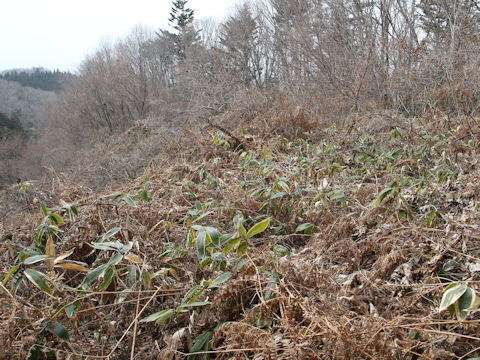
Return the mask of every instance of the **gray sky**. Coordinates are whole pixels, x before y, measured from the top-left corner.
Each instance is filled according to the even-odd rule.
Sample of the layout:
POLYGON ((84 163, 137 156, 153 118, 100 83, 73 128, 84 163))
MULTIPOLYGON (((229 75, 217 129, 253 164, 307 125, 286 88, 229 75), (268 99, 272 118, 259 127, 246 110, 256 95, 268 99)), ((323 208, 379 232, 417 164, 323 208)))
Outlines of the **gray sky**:
MULTIPOLYGON (((93 53, 103 40, 115 40, 128 34, 135 25, 142 24, 154 29, 167 29, 171 0, 83 0, 79 1, 65 0, 0 0, 0 9, 2 16, 0 23, 0 71, 16 68, 45 67, 52 70, 56 69, 74 71, 86 56, 93 53)), ((195 18, 213 17, 221 21, 237 1, 233 0, 189 0, 187 6, 195 10, 195 18)))

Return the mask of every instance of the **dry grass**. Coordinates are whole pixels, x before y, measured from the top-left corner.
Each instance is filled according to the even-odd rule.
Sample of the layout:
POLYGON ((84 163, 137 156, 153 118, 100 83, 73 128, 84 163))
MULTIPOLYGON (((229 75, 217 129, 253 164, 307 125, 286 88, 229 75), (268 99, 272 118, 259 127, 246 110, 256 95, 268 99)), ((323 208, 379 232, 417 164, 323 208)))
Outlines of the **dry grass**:
MULTIPOLYGON (((198 335, 212 330, 211 350, 198 352, 197 358, 230 359, 460 359, 479 356, 480 339, 478 315, 473 314, 463 323, 437 311, 443 288, 452 281, 463 281, 476 288, 480 279, 476 265, 480 257, 480 237, 478 199, 480 181, 478 123, 468 119, 405 119, 379 114, 357 119, 343 129, 321 128, 317 119, 299 106, 287 104, 274 108, 263 108, 259 99, 257 111, 251 106, 245 113, 249 119, 236 122, 230 114, 214 119, 216 124, 225 127, 244 144, 241 152, 214 145, 205 129, 186 145, 174 163, 150 165, 150 202, 142 202, 134 197, 140 186, 138 180, 94 194, 59 179, 49 187, 40 182, 21 196, 13 186, 9 194, 20 196, 24 215, 11 218, 0 227, 1 249, 0 273, 4 276, 30 242, 39 216, 26 210, 38 208, 38 201, 54 207, 60 199, 71 201, 82 198, 77 218, 62 225, 56 250, 57 255, 73 249, 71 258, 93 269, 107 262, 114 254, 108 251, 92 253, 90 244, 113 227, 122 227, 114 239, 123 243, 134 242, 131 254, 141 259, 137 267, 140 274, 160 272, 151 282, 139 280, 129 285, 127 267, 133 263, 123 259, 115 281, 102 292, 95 281, 89 289, 76 291, 64 286, 77 287, 85 276, 77 271, 57 269, 50 275, 56 282, 52 298, 25 281, 14 297, 9 282, 1 291, 0 339, 1 359, 26 358, 36 343, 39 350, 57 359, 185 359, 198 335), (214 279, 222 271, 200 267, 195 248, 187 245, 186 236, 190 228, 192 210, 201 205, 206 214, 198 224, 215 227, 223 233, 232 231, 232 218, 240 212, 254 223, 260 215, 274 218, 269 231, 251 239, 242 269, 226 268, 234 274, 220 289, 208 289, 196 301, 210 301, 210 305, 192 308, 159 324, 138 322, 146 315, 180 305, 185 294, 204 279, 214 279), (409 207, 391 195, 376 207, 371 204, 390 181, 397 181, 409 207), (54 320, 66 326, 72 340, 68 344, 44 329, 43 322, 54 320), (124 202, 114 203, 108 195, 118 191, 128 194, 138 203, 134 208, 124 202), (294 232, 298 224, 312 222, 319 230, 313 235, 294 232), (287 247, 291 254, 275 259, 273 251, 275 244, 287 247), (78 300, 80 304, 70 319, 61 307, 78 300), (427 225, 426 217, 435 210, 444 216, 427 225), (398 128, 403 136, 391 140, 391 129, 398 128), (283 225, 284 233, 272 234, 272 230, 283 225), (275 204, 270 196, 283 192, 275 204), (177 279, 163 269, 175 269, 177 279), (270 280, 276 268, 279 280, 270 280), (456 261, 453 267, 444 269, 451 260, 456 261), (275 296, 265 296, 269 289, 275 296), (257 191, 268 188, 269 194, 257 191), (404 151, 392 156, 398 148, 404 151)), ((43 261, 33 268, 48 273, 43 261)), ((129 153, 141 151, 143 145, 129 149, 129 153)), ((14 195, 4 199, 15 205, 14 195)))

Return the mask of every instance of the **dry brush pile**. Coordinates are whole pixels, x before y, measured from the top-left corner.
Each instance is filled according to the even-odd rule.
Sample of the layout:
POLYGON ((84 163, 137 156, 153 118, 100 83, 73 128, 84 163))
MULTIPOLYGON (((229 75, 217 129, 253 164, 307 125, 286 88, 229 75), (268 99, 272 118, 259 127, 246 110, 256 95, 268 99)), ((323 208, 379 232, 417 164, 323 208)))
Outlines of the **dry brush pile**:
MULTIPOLYGON (((21 202, 38 209, 0 226, 1 274, 0 350, 4 359, 202 359, 469 359, 480 355, 480 330, 474 294, 480 280, 479 143, 480 125, 475 119, 451 119, 435 116, 423 119, 407 119, 377 113, 354 120, 343 131, 333 126, 321 129, 303 109, 286 107, 282 110, 263 112, 233 131, 212 130, 169 166, 151 167, 142 179, 96 194, 57 178, 56 186, 42 192, 37 185, 10 188, 22 197, 21 202), (454 312, 439 311, 443 295, 442 306, 454 312)), ((228 122, 219 127, 234 128, 228 122)))

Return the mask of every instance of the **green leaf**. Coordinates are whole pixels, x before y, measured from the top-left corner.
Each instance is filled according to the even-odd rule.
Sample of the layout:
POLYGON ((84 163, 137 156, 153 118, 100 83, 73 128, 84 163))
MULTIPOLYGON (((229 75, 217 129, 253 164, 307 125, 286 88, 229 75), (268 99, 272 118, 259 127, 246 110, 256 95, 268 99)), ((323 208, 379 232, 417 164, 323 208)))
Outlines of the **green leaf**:
POLYGON ((247 232, 246 231, 243 225, 244 218, 242 214, 238 214, 234 217, 233 221, 235 229, 238 231, 241 236, 245 236, 247 232))
POLYGON ((340 191, 336 192, 335 192, 331 198, 331 200, 334 200, 342 203, 347 201, 346 200, 345 194, 343 190, 340 191))
POLYGON ((247 232, 243 224, 244 223, 240 223, 239 228, 238 226, 238 231, 241 236, 246 236, 247 232))
POLYGON ((242 256, 246 251, 248 249, 249 245, 247 241, 242 241, 244 242, 241 242, 237 249, 237 254, 238 256, 242 256))
POLYGON ((99 278, 102 275, 109 265, 108 263, 106 264, 104 264, 98 267, 87 274, 82 284, 83 285, 87 285, 99 278))
POLYGON ((241 237, 237 237, 239 238, 235 238, 229 241, 227 245, 224 248, 222 252, 226 254, 232 250, 242 239, 241 237))
POLYGON ((44 203, 42 203, 41 206, 41 211, 42 215, 46 217, 47 215, 48 217, 48 211, 44 203))
POLYGON ((192 302, 202 294, 205 290, 205 288, 204 287, 200 285, 197 285, 191 289, 186 293, 182 302, 185 303, 192 302))
POLYGON ((159 312, 150 315, 143 319, 139 321, 142 322, 151 322, 155 321, 158 323, 160 323, 166 320, 175 314, 175 313, 174 309, 166 309, 159 312))
POLYGON ((171 276, 175 278, 176 280, 180 280, 180 279, 178 275, 176 270, 172 268, 167 272, 169 272, 171 276))
POLYGON ((290 250, 286 247, 282 245, 276 245, 274 248, 274 253, 278 256, 285 256, 289 254, 290 252, 290 250))
POLYGON ((232 239, 233 239, 235 235, 237 235, 236 231, 235 233, 230 233, 220 236, 219 240, 219 244, 220 246, 224 245, 232 239))
POLYGON ((127 195, 124 196, 120 199, 124 201, 127 203, 127 204, 133 207, 136 207, 136 205, 132 199, 127 195))
POLYGON ((281 180, 278 180, 277 183, 277 185, 281 187, 285 192, 286 193, 288 194, 290 190, 288 185, 285 181, 281 180))
POLYGON ((121 230, 121 227, 114 227, 100 237, 101 241, 99 242, 103 242, 108 239, 112 237, 121 230))
POLYGON ((435 212, 431 212, 427 218, 426 222, 427 226, 431 226, 435 218, 438 218, 444 221, 443 215, 440 212, 436 211, 435 212))
MULTIPOLYGON (((191 349, 190 353, 196 353, 201 351, 211 340, 213 336, 213 332, 212 330, 208 330, 200 335, 196 338, 195 337, 194 343, 191 349)), ((198 355, 191 355, 189 356, 188 356, 187 360, 193 360, 198 355)))
POLYGON ((66 306, 65 309, 66 315, 70 318, 73 316, 79 305, 79 300, 76 301, 66 306))
POLYGON ((211 304, 211 302, 192 302, 188 303, 182 304, 176 308, 177 312, 180 312, 187 308, 204 306, 207 305, 211 304))
POLYGON ((463 284, 452 284, 447 287, 443 293, 440 306, 439 311, 442 311, 446 309, 450 306, 456 303, 465 292, 467 289, 467 285, 463 284))
POLYGON ((394 192, 393 188, 387 187, 380 192, 376 200, 373 205, 376 206, 380 205, 383 200, 388 196, 394 192))
POLYGON ((199 259, 203 259, 205 256, 206 241, 207 237, 207 232, 203 231, 200 231, 196 238, 196 242, 197 252, 199 259))
POLYGON ((104 273, 103 281, 99 288, 99 290, 105 290, 111 283, 113 279, 114 271, 113 265, 109 265, 111 266, 108 266, 104 273))
POLYGON ((116 254, 108 261, 107 265, 115 265, 119 263, 123 258, 123 255, 121 254, 116 254))
POLYGON ((124 254, 131 250, 133 243, 129 242, 129 243, 125 245, 118 241, 114 241, 116 242, 96 242, 92 243, 92 247, 99 250, 110 251, 116 251, 120 252, 124 254))
POLYGON ((221 236, 217 229, 216 229, 212 227, 205 227, 205 229, 210 238, 210 242, 208 242, 207 241, 207 245, 211 242, 212 243, 217 247, 220 245, 220 238, 221 236))
POLYGON ((264 231, 269 225, 271 219, 269 218, 266 219, 256 224, 251 228, 249 230, 246 235, 247 240, 248 239, 264 231))
POLYGON ((442 270, 445 272, 447 272, 453 269, 457 263, 457 259, 455 258, 454 258, 442 266, 442 270))
POLYGON ((472 289, 468 288, 467 288, 463 295, 460 298, 458 302, 458 307, 456 307, 456 311, 457 319, 461 321, 465 320, 465 319, 471 311, 475 301, 475 297, 476 297, 475 293, 472 289))
POLYGON ((52 292, 48 285, 49 280, 47 276, 35 270, 31 269, 27 269, 23 272, 29 281, 30 281, 37 287, 41 290, 50 295, 52 294, 52 292))
POLYGON ((201 261, 199 265, 199 269, 201 270, 209 266, 212 262, 212 258, 208 257, 205 258, 201 261))
POLYGON ((274 200, 279 199, 283 197, 288 195, 288 193, 284 192, 281 192, 273 194, 270 198, 270 200, 274 200))
POLYGON ((225 272, 212 281, 212 282, 208 287, 208 288, 212 288, 217 287, 221 284, 225 282, 231 278, 233 274, 230 272, 225 272))
POLYGON ((314 225, 310 223, 306 223, 298 225, 295 231, 296 232, 302 232, 302 230, 305 234, 309 234, 310 235, 316 233, 318 230, 318 228, 314 225))
POLYGON ((16 265, 12 267, 3 280, 2 284, 5 286, 8 282, 11 277, 17 273, 20 267, 20 265, 16 265))
POLYGON ((56 321, 51 322, 50 320, 49 322, 45 322, 41 325, 45 326, 45 329, 51 333, 57 336, 64 341, 69 342, 70 342, 69 334, 65 327, 61 324, 56 321))
POLYGON ((128 283, 130 287, 134 287, 132 286, 137 282, 138 278, 138 274, 136 265, 131 264, 128 268, 129 269, 128 274, 128 283))
POLYGON ((64 224, 62 217, 55 213, 51 213, 50 212, 49 217, 52 221, 53 222, 58 225, 59 224, 64 224))
POLYGON ((276 286, 279 280, 278 274, 276 273, 274 273, 269 279, 266 288, 265 297, 264 295, 264 300, 269 300, 275 297, 275 295, 273 291, 272 291, 276 286))
POLYGON ((38 262, 43 261, 47 259, 51 259, 52 257, 48 255, 36 255, 34 256, 28 257, 24 262, 25 265, 30 265, 38 262))
POLYGON ((146 288, 149 289, 151 286, 152 277, 150 273, 149 272, 145 270, 143 273, 143 281, 146 288))

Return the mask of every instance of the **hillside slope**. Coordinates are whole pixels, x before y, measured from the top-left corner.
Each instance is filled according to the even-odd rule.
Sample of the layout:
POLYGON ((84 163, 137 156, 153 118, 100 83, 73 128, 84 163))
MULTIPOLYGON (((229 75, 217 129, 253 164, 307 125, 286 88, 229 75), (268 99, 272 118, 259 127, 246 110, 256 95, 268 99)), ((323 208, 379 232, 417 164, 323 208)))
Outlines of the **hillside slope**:
MULTIPOLYGON (((457 306, 466 321, 460 322, 447 311, 439 311, 443 290, 451 283, 462 283, 475 290, 479 280, 480 223, 478 206, 480 189, 479 122, 471 119, 406 119, 379 113, 357 119, 342 130, 310 122, 300 107, 264 112, 229 135, 217 129, 199 136, 167 166, 152 165, 144 177, 125 185, 96 194, 58 177, 45 188, 35 184, 19 190, 20 185, 10 189, 28 208, 37 209, 43 201, 49 206, 0 226, 2 294, 0 321, 0 358, 23 358, 33 353, 37 359, 47 358, 172 359, 194 358, 233 359, 453 359, 479 356, 478 315, 465 307, 466 296, 450 298, 448 305, 457 306)), ((473 291, 462 288, 467 296, 473 291)))
POLYGON ((24 128, 30 136, 36 135, 36 133, 41 127, 44 121, 40 114, 48 102, 53 100, 57 97, 55 93, 23 86, 15 82, 2 79, 0 79, 0 112, 4 113, 9 116, 16 115, 21 121, 24 128))

